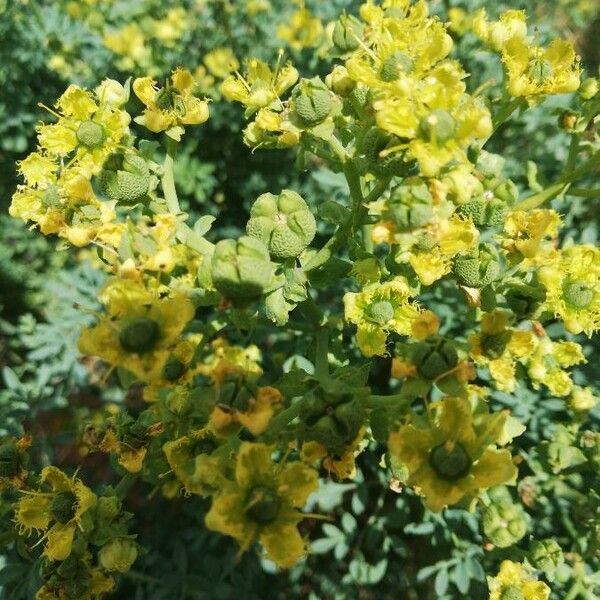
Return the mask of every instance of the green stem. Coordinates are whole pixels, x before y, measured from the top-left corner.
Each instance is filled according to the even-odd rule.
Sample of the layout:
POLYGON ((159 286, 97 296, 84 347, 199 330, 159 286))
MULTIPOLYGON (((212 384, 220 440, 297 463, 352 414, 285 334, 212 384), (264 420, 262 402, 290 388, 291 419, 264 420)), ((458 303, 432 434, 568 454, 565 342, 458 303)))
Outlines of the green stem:
POLYGON ((492 136, 503 123, 507 121, 514 112, 523 105, 524 101, 522 98, 514 98, 509 102, 494 116, 493 121, 493 129, 492 136))
POLYGON ((126 473, 121 479, 114 489, 116 495, 119 499, 123 499, 126 495, 128 491, 134 483, 138 477, 130 473, 126 473))
POLYGON ((577 158, 578 152, 579 152, 580 134, 572 134, 567 161, 561 179, 563 179, 573 172, 577 158))
POLYGON ((177 215, 181 213, 175 185, 174 174, 174 162, 177 149, 177 142, 170 137, 166 135, 166 153, 163 165, 162 187, 168 209, 172 214, 177 215))
POLYGON ((322 328, 317 332, 316 339, 315 375, 316 378, 320 380, 326 379, 329 375, 328 355, 329 343, 329 330, 326 328, 322 328))
POLYGON ((275 437, 290 423, 301 414, 303 408, 308 396, 304 396, 304 397, 295 402, 274 417, 271 421, 267 430, 264 435, 267 439, 271 439, 275 437))
POLYGON ((573 585, 565 597, 564 600, 574 600, 579 594, 583 589, 581 580, 578 579, 573 585))
POLYGON ((352 221, 350 217, 346 222, 339 226, 337 230, 324 246, 304 265, 304 271, 308 272, 321 266, 329 260, 333 254, 333 252, 347 240, 347 236, 350 230, 352 221))
POLYGON ((407 397, 405 394, 400 393, 393 395, 370 395, 363 401, 363 405, 367 408, 373 409, 380 408, 406 408, 413 402, 414 398, 407 397))
POLYGON ((600 198, 600 188, 591 189, 570 187, 567 194, 574 196, 586 198, 600 198))
POLYGON ((340 162, 343 164, 347 163, 349 157, 347 151, 339 140, 335 135, 332 135, 330 139, 328 140, 331 147, 340 162))
POLYGON ((126 577, 137 580, 149 583, 156 584, 160 582, 160 579, 135 571, 130 570, 122 574, 126 577))

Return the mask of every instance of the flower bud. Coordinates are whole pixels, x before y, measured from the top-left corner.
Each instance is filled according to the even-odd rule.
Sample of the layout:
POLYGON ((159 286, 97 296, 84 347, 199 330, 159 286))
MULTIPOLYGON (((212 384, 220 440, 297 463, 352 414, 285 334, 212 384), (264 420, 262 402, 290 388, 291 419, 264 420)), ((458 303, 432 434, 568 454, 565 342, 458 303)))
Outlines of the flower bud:
POLYGON ((492 503, 484 509, 482 521, 484 533, 494 545, 500 548, 506 548, 516 543, 524 537, 527 531, 528 523, 528 518, 526 513, 520 504, 514 503, 509 491, 506 487, 501 486, 493 489, 489 492, 492 503))
POLYGON ((103 102, 115 108, 117 108, 125 104, 129 98, 129 94, 125 87, 117 81, 112 79, 108 79, 103 80, 100 85, 96 87, 95 92, 96 96, 103 102))
POLYGON ((146 160, 140 156, 132 153, 112 155, 106 162, 99 176, 99 181, 102 191, 110 198, 126 204, 135 203, 148 194, 151 180, 150 172, 146 160))
POLYGON ((356 84, 354 80, 349 77, 347 70, 343 65, 336 65, 330 74, 326 78, 326 84, 332 91, 340 96, 344 97, 350 94, 354 89, 356 84))
POLYGON ((122 573, 128 572, 138 555, 137 545, 133 540, 126 538, 116 538, 111 540, 103 546, 98 553, 98 557, 101 567, 108 571, 116 571, 122 573))
POLYGON ((362 36, 362 25, 355 17, 344 14, 336 21, 332 34, 332 41, 335 47, 340 53, 345 54, 354 50, 359 46, 358 38, 362 36))
POLYGON ((391 194, 389 211, 391 219, 399 230, 409 230, 421 227, 430 221, 433 215, 432 201, 432 197, 427 186, 424 181, 418 178, 408 178, 403 184, 395 189, 391 194))
POLYGON ((482 245, 477 252, 457 256, 454 261, 453 268, 453 272, 459 284, 473 288, 482 288, 496 280, 500 273, 500 267, 497 255, 493 248, 489 246, 482 245))
POLYGON ((314 217, 305 201, 296 193, 290 190, 283 190, 279 196, 269 193, 261 194, 251 208, 250 217, 246 228, 249 236, 257 239, 267 246, 271 255, 277 259, 293 258, 301 254, 313 239, 316 232, 316 223, 314 217))
POLYGON ((569 407, 576 412, 584 412, 592 410, 598 402, 598 398, 595 396, 591 387, 582 388, 580 387, 575 387, 572 392, 569 402, 569 407))
POLYGON ((578 115, 571 111, 567 110, 562 112, 560 116, 558 122, 560 127, 566 130, 571 130, 575 129, 576 125, 577 125, 578 115))
POLYGON ((441 109, 437 109, 432 111, 429 115, 422 120, 419 126, 419 133, 426 141, 430 141, 437 144, 443 144, 453 138, 456 132, 457 125, 456 121, 452 115, 446 111, 441 109))
POLYGON ((597 78, 588 78, 583 81, 579 89, 579 94, 583 100, 590 100, 596 96, 600 90, 600 83, 597 78))
POLYGON ((264 293, 271 281, 274 273, 274 267, 270 261, 269 252, 264 243, 253 237, 244 236, 236 240, 222 240, 216 244, 211 264, 212 280, 217 290, 227 297, 234 299, 249 299, 258 297, 264 293))
POLYGON ((292 107, 293 115, 299 120, 301 127, 312 127, 324 121, 329 115, 333 107, 333 102, 332 93, 322 81, 317 77, 310 79, 302 79, 292 92, 292 107))
POLYGON ((562 550, 559 544, 554 539, 546 539, 533 541, 529 549, 531 562, 534 567, 544 572, 549 579, 553 580, 556 569, 564 562, 564 558, 562 550))
POLYGON ((412 360, 415 365, 420 376, 428 380, 434 380, 451 370, 458 364, 458 355, 453 345, 445 339, 438 336, 430 336, 430 337, 414 346, 412 353, 412 360))

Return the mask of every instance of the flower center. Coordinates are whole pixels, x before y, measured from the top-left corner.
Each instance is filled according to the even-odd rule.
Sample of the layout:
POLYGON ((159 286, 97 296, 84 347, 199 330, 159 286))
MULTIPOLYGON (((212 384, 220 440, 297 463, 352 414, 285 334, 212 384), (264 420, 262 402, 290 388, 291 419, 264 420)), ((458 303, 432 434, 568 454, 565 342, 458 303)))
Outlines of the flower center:
POLYGON ((76 495, 70 491, 63 491, 56 494, 51 503, 50 509, 52 515, 55 520, 62 524, 66 524, 75 516, 77 499, 76 495))
POLYGON ((481 335, 481 349, 486 356, 493 359, 498 358, 503 354, 510 339, 510 332, 506 331, 498 334, 487 334, 485 333, 481 335))
POLYGON ((80 144, 90 149, 99 148, 104 142, 106 137, 104 128, 102 125, 90 120, 81 123, 77 129, 76 136, 80 144))
POLYGON ((137 317, 129 320, 120 333, 119 337, 119 341, 123 349, 128 352, 142 353, 151 351, 154 347, 159 338, 160 330, 158 324, 150 318, 144 317, 137 317))
POLYGON ((428 140, 440 143, 444 143, 451 139, 454 135, 456 130, 456 122, 452 115, 446 111, 437 108, 421 121, 420 126, 420 131, 423 137, 428 140))
POLYGON ((592 289, 581 283, 577 282, 568 282, 563 285, 563 298, 567 304, 576 309, 585 309, 591 304, 594 294, 592 289))
POLYGON ((256 486, 251 490, 248 500, 246 514, 249 518, 261 524, 267 524, 273 522, 276 518, 280 508, 281 501, 275 490, 265 486, 256 486))
POLYGON ((394 315, 394 306, 388 301, 377 301, 369 306, 366 312, 369 319, 378 324, 382 325, 390 321, 394 315))
POLYGON ((515 586, 510 585, 503 590, 501 595, 500 600, 525 600, 523 593, 515 586))
POLYGON ((431 449, 429 456, 429 460, 430 464, 440 478, 450 481, 454 481, 461 478, 467 474, 471 466, 471 460, 463 446, 460 443, 449 440, 431 449))
POLYGON ((18 474, 19 470, 19 456, 17 448, 12 444, 7 444, 0 447, 0 477, 12 477, 18 474))

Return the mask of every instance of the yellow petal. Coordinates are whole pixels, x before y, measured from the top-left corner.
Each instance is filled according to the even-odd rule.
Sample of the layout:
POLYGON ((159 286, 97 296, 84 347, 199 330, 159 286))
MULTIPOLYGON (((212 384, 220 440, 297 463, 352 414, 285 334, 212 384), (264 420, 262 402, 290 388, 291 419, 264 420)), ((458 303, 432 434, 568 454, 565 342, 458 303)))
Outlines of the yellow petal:
POLYGON ((59 561, 65 560, 70 555, 76 526, 74 521, 66 524, 56 523, 48 532, 48 537, 44 553, 43 554, 52 560, 59 561))

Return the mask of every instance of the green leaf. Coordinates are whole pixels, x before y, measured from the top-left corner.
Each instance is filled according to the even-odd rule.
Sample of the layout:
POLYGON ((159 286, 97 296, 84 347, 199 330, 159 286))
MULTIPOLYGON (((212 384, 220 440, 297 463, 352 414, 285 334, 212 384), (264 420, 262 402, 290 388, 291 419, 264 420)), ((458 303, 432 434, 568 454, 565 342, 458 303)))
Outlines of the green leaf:
POLYGON ((6 385, 8 389, 15 390, 19 389, 21 386, 20 380, 14 371, 9 367, 5 366, 2 371, 3 378, 6 385))
POLYGON ((332 200, 329 200, 318 206, 318 216, 323 220, 334 225, 339 225, 345 223, 350 215, 350 211, 339 203, 332 200))
POLYGON ((203 236, 211 229, 212 225, 216 218, 211 215, 204 215, 198 219, 195 223, 193 227, 194 232, 201 237, 203 236))

